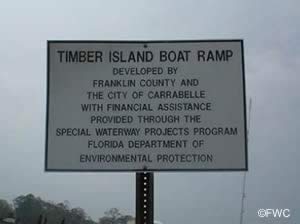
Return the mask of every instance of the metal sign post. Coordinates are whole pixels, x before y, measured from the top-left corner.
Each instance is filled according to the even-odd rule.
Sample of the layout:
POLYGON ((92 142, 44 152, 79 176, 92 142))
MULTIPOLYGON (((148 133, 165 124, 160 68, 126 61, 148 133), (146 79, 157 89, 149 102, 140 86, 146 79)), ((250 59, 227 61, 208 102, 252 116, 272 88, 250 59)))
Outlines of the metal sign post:
POLYGON ((153 224, 154 218, 154 214, 153 210, 154 206, 154 173, 144 172, 142 173, 136 173, 136 224, 153 224))

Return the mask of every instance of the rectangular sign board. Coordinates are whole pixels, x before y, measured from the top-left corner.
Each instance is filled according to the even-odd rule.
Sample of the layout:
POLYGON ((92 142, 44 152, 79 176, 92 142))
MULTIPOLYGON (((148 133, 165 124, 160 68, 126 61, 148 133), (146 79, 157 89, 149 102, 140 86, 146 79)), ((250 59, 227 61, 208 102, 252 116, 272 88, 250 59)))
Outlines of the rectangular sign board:
POLYGON ((248 169, 247 162, 245 86, 243 46, 243 40, 203 40, 199 41, 48 41, 47 57, 47 109, 45 171, 244 171, 248 169))

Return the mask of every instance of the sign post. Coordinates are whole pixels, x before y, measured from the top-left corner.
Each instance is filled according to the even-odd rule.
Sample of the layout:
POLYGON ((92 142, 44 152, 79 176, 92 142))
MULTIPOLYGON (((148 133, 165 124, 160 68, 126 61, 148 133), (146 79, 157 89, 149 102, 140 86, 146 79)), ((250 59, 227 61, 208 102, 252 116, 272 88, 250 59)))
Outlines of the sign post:
POLYGON ((48 41, 47 88, 47 108, 45 170, 49 172, 136 172, 137 223, 153 223, 153 172, 172 171, 248 171, 246 135, 246 106, 243 40, 196 40, 194 41, 48 41), (148 194, 144 196, 145 188, 148 194))
POLYGON ((144 172, 142 173, 136 173, 136 224, 153 224, 154 218, 154 174, 149 172, 144 172))

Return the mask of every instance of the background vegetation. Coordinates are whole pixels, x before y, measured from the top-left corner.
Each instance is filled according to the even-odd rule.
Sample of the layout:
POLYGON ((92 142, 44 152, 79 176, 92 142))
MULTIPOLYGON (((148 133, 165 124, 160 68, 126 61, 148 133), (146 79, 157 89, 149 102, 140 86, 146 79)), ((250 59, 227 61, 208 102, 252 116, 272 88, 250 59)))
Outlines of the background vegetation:
POLYGON ((37 197, 32 194, 24 195, 18 197, 13 200, 13 204, 10 204, 5 200, 0 199, 0 221, 9 218, 14 218, 18 224, 85 224, 126 224, 128 220, 134 219, 129 215, 125 215, 121 214, 117 208, 112 208, 106 212, 103 217, 102 217, 97 221, 92 220, 83 209, 79 207, 71 208, 70 204, 67 200, 61 203, 56 203, 48 201, 45 201, 39 197, 37 197))

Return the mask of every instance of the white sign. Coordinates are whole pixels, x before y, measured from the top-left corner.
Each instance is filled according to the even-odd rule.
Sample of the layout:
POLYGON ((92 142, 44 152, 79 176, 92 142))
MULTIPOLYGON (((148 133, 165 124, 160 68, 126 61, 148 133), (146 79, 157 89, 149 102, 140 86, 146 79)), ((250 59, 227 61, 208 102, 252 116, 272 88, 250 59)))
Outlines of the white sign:
POLYGON ((242 40, 215 40, 213 41, 72 41, 48 41, 48 81, 46 155, 45 171, 166 171, 247 170, 246 120, 245 101, 245 84, 242 40))

